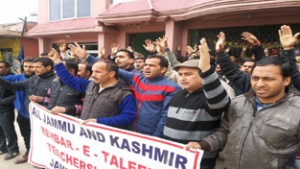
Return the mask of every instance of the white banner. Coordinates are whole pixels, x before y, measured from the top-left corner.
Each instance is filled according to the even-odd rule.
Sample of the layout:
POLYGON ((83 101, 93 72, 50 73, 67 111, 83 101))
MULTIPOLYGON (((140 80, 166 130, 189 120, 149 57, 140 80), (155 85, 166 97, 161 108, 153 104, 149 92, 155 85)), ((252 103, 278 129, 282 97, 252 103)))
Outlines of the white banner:
POLYGON ((36 166, 54 169, 143 169, 199 169, 203 151, 187 150, 183 149, 184 145, 158 138, 132 132, 94 123, 88 123, 85 125, 81 125, 82 120, 63 114, 54 115, 44 108, 34 103, 30 103, 31 135, 31 147, 29 157, 29 162, 36 166))

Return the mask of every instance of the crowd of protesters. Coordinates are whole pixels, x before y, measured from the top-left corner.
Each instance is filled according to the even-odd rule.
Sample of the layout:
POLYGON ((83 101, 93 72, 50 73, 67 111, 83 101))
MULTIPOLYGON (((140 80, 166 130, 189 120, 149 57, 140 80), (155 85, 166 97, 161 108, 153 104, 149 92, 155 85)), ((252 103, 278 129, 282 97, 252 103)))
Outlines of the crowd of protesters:
POLYGON ((187 150, 192 148, 205 150, 200 169, 214 169, 219 152, 223 151, 224 164, 227 169, 252 169, 297 168, 296 161, 300 151, 300 98, 299 94, 300 86, 300 51, 295 49, 299 33, 293 34, 289 26, 284 25, 279 28, 279 40, 282 46, 280 56, 270 56, 256 36, 248 32, 244 32, 241 37, 248 43, 248 47, 243 47, 240 57, 241 63, 236 61, 237 56, 229 55, 230 48, 226 48, 226 32, 219 32, 215 46, 208 46, 204 37, 200 41, 200 45, 186 48, 188 56, 181 56, 181 46, 174 53, 169 49, 166 37, 161 37, 154 41, 146 39, 144 46, 148 53, 147 57, 130 48, 119 48, 118 44, 113 44, 109 55, 105 54, 105 49, 100 49, 98 58, 88 54, 85 48, 76 43, 67 45, 63 39, 58 42, 59 50, 51 49, 46 56, 42 56, 34 59, 26 58, 23 62, 23 73, 14 75, 10 72, 10 65, 4 61, 0 61, 0 154, 5 154, 4 159, 9 160, 19 155, 19 150, 16 133, 14 127, 14 108, 18 111, 17 120, 27 151, 23 156, 15 161, 16 164, 27 162, 30 148, 30 131, 29 102, 35 102, 50 110, 52 114, 62 113, 82 119, 86 123, 98 123, 157 137, 185 144, 187 150), (247 48, 251 51, 251 56, 246 55, 247 48))

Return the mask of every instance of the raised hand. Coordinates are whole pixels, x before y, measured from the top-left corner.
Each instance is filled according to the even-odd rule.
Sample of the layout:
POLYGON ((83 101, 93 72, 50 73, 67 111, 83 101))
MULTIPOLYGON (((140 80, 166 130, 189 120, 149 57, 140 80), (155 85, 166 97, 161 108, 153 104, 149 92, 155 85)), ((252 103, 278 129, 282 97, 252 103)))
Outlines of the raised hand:
POLYGON ((134 52, 134 48, 133 50, 132 46, 127 46, 127 48, 126 49, 131 52, 134 52))
POLYGON ((99 55, 98 53, 100 59, 107 59, 106 52, 105 48, 103 47, 101 47, 99 51, 99 55))
POLYGON ((147 39, 146 38, 145 43, 146 45, 143 44, 143 46, 145 49, 146 50, 150 53, 154 53, 155 51, 155 46, 153 42, 151 41, 153 40, 147 39))
POLYGON ((48 54, 48 58, 49 58, 55 63, 53 64, 57 64, 61 62, 61 58, 57 51, 53 48, 52 48, 50 52, 48 54))
POLYGON ((59 40, 57 43, 57 44, 59 48, 60 52, 65 53, 66 51, 66 46, 67 48, 65 40, 59 40))
POLYGON ((231 48, 232 47, 226 47, 225 52, 228 53, 230 52, 231 48))
POLYGON ((186 49, 185 49, 188 54, 189 55, 190 55, 195 52, 196 52, 191 46, 187 46, 186 49))
POLYGON ((209 49, 205 38, 202 38, 200 41, 199 49, 200 59, 199 63, 199 67, 202 72, 204 72, 210 69, 211 68, 210 63, 210 58, 209 49))
POLYGON ((248 32, 243 32, 241 36, 242 36, 242 39, 247 41, 250 45, 254 46, 255 45, 260 45, 261 44, 259 40, 252 34, 248 32))
POLYGON ((278 31, 280 39, 281 44, 284 49, 284 50, 288 50, 293 49, 297 42, 297 39, 300 34, 299 32, 294 35, 293 34, 291 29, 290 26, 284 25, 283 25, 279 31, 278 31))
POLYGON ((73 54, 76 56, 77 56, 81 59, 86 59, 88 55, 85 49, 86 48, 81 48, 79 44, 76 42, 73 44, 69 44, 68 46, 73 54))
POLYGON ((180 52, 181 50, 181 46, 177 46, 177 51, 180 52))
POLYGON ((218 40, 215 47, 216 51, 219 53, 223 52, 225 41, 225 33, 223 32, 221 32, 217 35, 218 39, 218 40))
POLYGON ((119 49, 119 44, 115 43, 114 42, 111 46, 111 55, 113 55, 114 56, 117 52, 119 49))
POLYGON ((163 54, 165 53, 165 49, 168 48, 167 39, 164 35, 163 38, 160 38, 160 37, 156 40, 155 45, 156 45, 156 49, 157 53, 163 54))

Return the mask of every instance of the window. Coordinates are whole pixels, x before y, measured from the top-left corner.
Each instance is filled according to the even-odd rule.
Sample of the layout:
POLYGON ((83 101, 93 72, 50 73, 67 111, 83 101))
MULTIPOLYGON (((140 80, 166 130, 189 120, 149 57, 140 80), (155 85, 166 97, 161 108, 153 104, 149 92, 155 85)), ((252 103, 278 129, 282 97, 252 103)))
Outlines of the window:
POLYGON ((89 0, 77 0, 77 17, 81 17, 90 16, 91 14, 91 1, 89 0))
POLYGON ((61 20, 65 19, 82 17, 91 16, 91 0, 49 0, 49 12, 50 10, 49 17, 50 21, 61 20))
POLYGON ((63 7, 62 5, 63 9, 63 18, 71 18, 75 17, 75 0, 63 0, 63 7))
POLYGON ((50 6, 49 4, 50 8, 50 19, 51 21, 55 20, 59 20, 60 18, 61 13, 60 6, 61 6, 60 4, 60 0, 50 0, 50 6))

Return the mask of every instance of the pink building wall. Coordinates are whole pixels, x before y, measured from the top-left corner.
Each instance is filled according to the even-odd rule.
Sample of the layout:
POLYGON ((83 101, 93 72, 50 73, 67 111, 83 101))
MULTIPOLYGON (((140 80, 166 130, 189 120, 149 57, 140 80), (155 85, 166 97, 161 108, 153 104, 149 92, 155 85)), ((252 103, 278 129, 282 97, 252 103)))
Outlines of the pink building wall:
MULTIPOLYGON (((81 30, 83 31, 76 30, 64 31, 64 27, 60 29, 62 30, 53 32, 53 34, 48 36, 44 36, 38 37, 38 49, 39 53, 41 53, 45 51, 49 51, 54 43, 61 39, 65 39, 67 43, 80 42, 98 42, 99 47, 100 46, 104 46, 108 47, 108 45, 106 45, 105 41, 112 41, 116 42, 117 37, 114 35, 119 33, 115 32, 111 33, 111 31, 107 31, 108 33, 107 35, 103 36, 100 35, 103 34, 103 28, 99 26, 99 29, 93 29, 92 31, 86 30, 88 31, 81 30)), ((62 22, 73 19, 71 19, 56 21, 49 21, 49 1, 47 0, 39 0, 38 3, 38 22, 41 26, 41 24, 45 24, 53 22, 62 22)), ((110 0, 92 0, 91 2, 92 6, 91 13, 91 18, 96 18, 98 15, 106 10, 110 3, 110 0)), ((94 24, 96 28, 98 23, 96 19, 95 20, 94 24)))
MULTIPOLYGON (((49 22, 49 15, 48 17, 49 11, 49 0, 38 0, 38 23, 41 24, 49 22)), ((91 12, 91 17, 95 18, 96 17, 101 13, 105 11, 109 5, 110 0, 92 0, 91 2, 92 8, 91 12)))
MULTIPOLYGON (((291 7, 285 7, 265 9, 261 8, 258 6, 254 6, 250 9, 245 10, 242 5, 239 7, 243 10, 239 11, 239 9, 226 11, 224 7, 224 12, 219 12, 212 9, 209 14, 202 14, 206 11, 198 10, 191 11, 186 15, 176 14, 175 13, 172 20, 172 12, 165 20, 161 20, 158 22, 154 22, 150 21, 146 22, 134 21, 127 18, 130 23, 111 25, 113 26, 101 26, 98 22, 97 17, 109 7, 110 7, 110 0, 92 0, 92 13, 91 18, 94 18, 97 29, 93 29, 93 31, 81 31, 76 29, 65 32, 63 28, 60 31, 48 36, 39 37, 39 53, 50 50, 51 44, 56 43, 57 40, 64 39, 68 42, 72 42, 76 41, 81 42, 94 42, 98 43, 99 49, 104 46, 106 49, 106 53, 110 53, 110 47, 112 43, 118 43, 122 49, 127 46, 129 34, 153 32, 165 32, 165 34, 168 38, 168 45, 171 50, 175 51, 178 45, 182 45, 182 54, 185 55, 185 48, 188 44, 189 40, 189 31, 195 29, 200 29, 233 27, 265 25, 283 24, 300 23, 299 15, 300 15, 299 9, 291 7), (66 32, 70 32, 70 38, 65 38, 66 32)), ((39 5, 38 20, 39 24, 44 24, 48 23, 48 0, 39 0, 39 5)), ((124 19, 126 19, 126 15, 123 15, 124 19)), ((57 22, 63 22, 64 20, 60 21, 54 21, 57 22)), ((220 5, 220 10, 223 10, 220 5)), ((207 8, 202 9, 206 10, 207 8)))
POLYGON ((38 50, 39 52, 38 47, 38 43, 36 39, 28 38, 21 38, 21 44, 23 44, 24 50, 24 55, 25 59, 27 57, 38 57, 39 55, 38 50))

